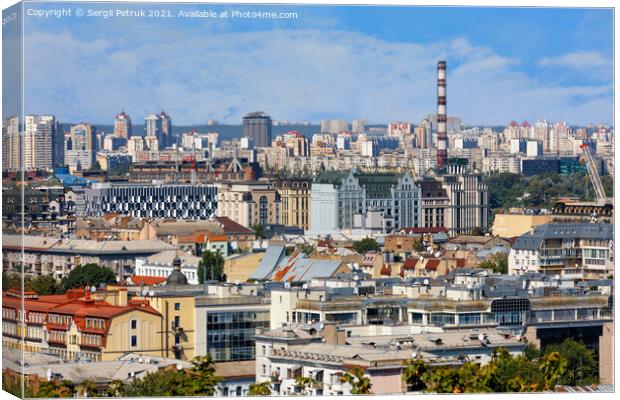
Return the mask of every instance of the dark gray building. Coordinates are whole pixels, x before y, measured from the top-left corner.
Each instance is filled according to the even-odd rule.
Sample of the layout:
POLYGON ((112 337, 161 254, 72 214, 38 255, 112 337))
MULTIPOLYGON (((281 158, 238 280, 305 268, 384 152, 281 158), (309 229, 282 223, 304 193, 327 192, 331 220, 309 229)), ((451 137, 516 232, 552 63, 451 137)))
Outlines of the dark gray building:
POLYGON ((216 187, 208 185, 172 184, 129 184, 95 183, 92 188, 85 189, 85 215, 92 217, 100 217, 108 213, 117 213, 140 218, 160 218, 207 219, 214 215, 217 205, 216 187))
POLYGON ((243 136, 252 138, 255 147, 270 147, 272 139, 272 121, 270 116, 263 112, 252 112, 243 117, 243 136))

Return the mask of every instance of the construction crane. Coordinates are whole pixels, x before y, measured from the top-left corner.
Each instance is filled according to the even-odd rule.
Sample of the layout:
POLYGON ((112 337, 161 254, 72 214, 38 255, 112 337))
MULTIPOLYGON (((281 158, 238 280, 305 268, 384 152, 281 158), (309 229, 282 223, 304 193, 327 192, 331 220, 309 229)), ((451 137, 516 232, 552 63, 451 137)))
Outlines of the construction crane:
POLYGON ((589 176, 595 191, 596 199, 597 204, 602 205, 607 204, 607 199, 604 188, 599 175, 598 169, 596 166, 592 153, 592 151, 589 145, 584 143, 580 145, 583 153, 583 158, 582 158, 586 165, 588 174, 589 176))

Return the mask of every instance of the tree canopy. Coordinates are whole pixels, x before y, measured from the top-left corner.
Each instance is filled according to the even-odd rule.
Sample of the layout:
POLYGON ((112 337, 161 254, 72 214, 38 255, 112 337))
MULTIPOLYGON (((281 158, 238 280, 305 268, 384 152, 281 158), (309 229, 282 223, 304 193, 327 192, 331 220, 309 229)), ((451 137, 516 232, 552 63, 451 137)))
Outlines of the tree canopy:
POLYGON ((269 381, 265 381, 265 382, 250 384, 247 395, 250 396, 269 396, 273 393, 271 393, 270 383, 269 381))
POLYGON ((205 279, 210 280, 225 281, 224 268, 224 260, 222 256, 219 252, 213 252, 209 250, 205 250, 202 255, 202 259, 199 263, 197 272, 198 276, 199 283, 204 283, 205 279))
MULTIPOLYGON (((29 291, 34 291, 38 293, 44 295, 57 294, 62 292, 61 284, 52 276, 48 275, 33 276, 27 275, 24 278, 24 290, 29 291)), ((19 273, 6 273, 2 272, 2 282, 3 290, 14 289, 21 290, 21 278, 19 273)))
POLYGON ((497 392, 538 392, 551 390, 567 376, 568 370, 568 361, 556 351, 552 351, 531 359, 524 355, 513 356, 504 349, 500 348, 494 351, 491 361, 482 367, 477 364, 466 362, 458 367, 430 367, 422 359, 408 360, 404 363, 403 379, 409 391, 418 391, 434 393, 474 393, 497 392))
POLYGON ((372 385, 369 378, 365 376, 364 371, 358 368, 355 368, 348 372, 349 373, 344 373, 341 378, 341 382, 349 384, 351 387, 351 394, 372 394, 372 385))
POLYGON ((93 286, 97 287, 104 283, 112 283, 116 282, 116 277, 113 271, 106 267, 101 267, 96 264, 91 263, 80 266, 78 266, 71 270, 69 274, 62 279, 61 284, 64 291, 74 288, 83 288, 86 286, 93 286))
POLYGON ((552 344, 547 346, 545 350, 545 354, 556 352, 560 354, 567 360, 568 366, 566 373, 560 378, 560 384, 565 385, 573 386, 590 385, 598 382, 598 366, 592 350, 588 349, 584 344, 573 339, 569 338, 558 344, 552 344))
POLYGON ((353 242, 353 248, 357 253, 361 254, 365 254, 370 251, 380 251, 380 246, 377 241, 373 238, 367 238, 369 237, 353 242))
POLYGON ((508 253, 497 252, 492 255, 489 259, 485 260, 480 263, 480 268, 491 269, 495 273, 504 274, 508 273, 508 253))

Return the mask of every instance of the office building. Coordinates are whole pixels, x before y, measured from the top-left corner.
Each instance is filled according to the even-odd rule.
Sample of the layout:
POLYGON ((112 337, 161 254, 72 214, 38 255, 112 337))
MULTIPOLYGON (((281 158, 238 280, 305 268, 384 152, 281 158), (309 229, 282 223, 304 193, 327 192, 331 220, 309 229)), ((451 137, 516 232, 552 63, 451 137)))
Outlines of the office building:
POLYGON ((195 219, 207 219, 214 215, 217 205, 216 195, 217 189, 211 185, 168 184, 95 183, 91 188, 86 188, 84 195, 86 215, 92 217, 101 217, 108 213, 116 213, 141 218, 172 218, 195 219))
POLYGON ((231 183, 229 182, 217 184, 217 217, 227 217, 233 221, 247 228, 250 228, 257 224, 263 225, 268 224, 280 224, 281 211, 281 199, 280 195, 277 191, 274 184, 268 182, 256 181, 257 182, 237 183, 231 183))
POLYGON ((279 180, 275 182, 275 186, 280 196, 280 223, 286 226, 293 226, 308 230, 310 223, 310 197, 312 184, 312 180, 302 178, 296 179, 292 178, 290 179, 279 180))
POLYGON ((419 226, 422 205, 420 188, 414 181, 409 172, 399 173, 368 173, 351 170, 347 172, 322 171, 313 182, 311 193, 311 219, 310 230, 315 233, 328 233, 343 229, 351 229, 355 227, 354 216, 360 214, 366 216, 368 212, 378 211, 382 217, 386 231, 397 230, 406 227, 419 226))
POLYGON ((261 112, 252 112, 243 117, 243 136, 252 138, 255 147, 270 147, 272 140, 272 119, 268 114, 261 112))

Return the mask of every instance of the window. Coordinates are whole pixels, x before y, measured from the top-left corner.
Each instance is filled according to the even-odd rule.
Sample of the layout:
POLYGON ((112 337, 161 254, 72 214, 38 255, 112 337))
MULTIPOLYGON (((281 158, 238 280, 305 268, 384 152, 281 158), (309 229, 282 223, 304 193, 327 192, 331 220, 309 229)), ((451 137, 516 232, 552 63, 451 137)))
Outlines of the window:
POLYGON ((180 303, 175 303, 174 306, 174 310, 176 310, 176 311, 180 310, 180 303))
POLYGON ((133 319, 135 320, 131 320, 131 328, 132 330, 137 329, 137 320, 133 319))
POLYGON ((136 335, 132 335, 131 338, 131 347, 137 347, 137 337, 136 335))
POLYGON ((174 319, 174 324, 175 328, 181 327, 180 326, 180 316, 175 316, 174 319))

